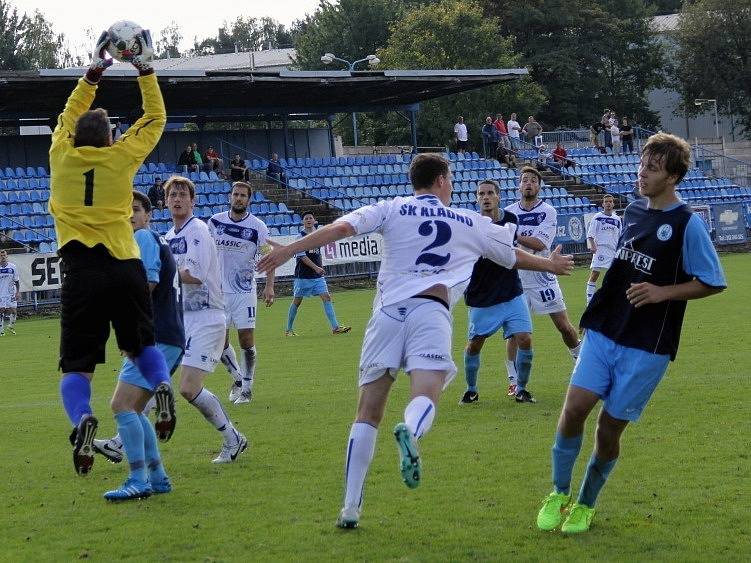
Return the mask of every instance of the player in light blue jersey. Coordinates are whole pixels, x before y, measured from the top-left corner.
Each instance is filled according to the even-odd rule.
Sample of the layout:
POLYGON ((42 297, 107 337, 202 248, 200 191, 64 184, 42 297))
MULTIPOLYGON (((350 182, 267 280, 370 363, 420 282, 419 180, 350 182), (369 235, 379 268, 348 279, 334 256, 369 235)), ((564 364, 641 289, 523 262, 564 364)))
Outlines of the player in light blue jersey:
MULTIPOLYGON (((319 247, 295 254, 296 262, 294 277, 293 301, 289 308, 285 336, 296 336, 293 326, 298 310, 304 297, 317 296, 321 298, 324 310, 334 335, 346 333, 350 331, 352 327, 339 325, 325 279, 325 270, 322 265, 322 259, 319 247)), ((303 213, 303 229, 300 234, 301 238, 316 231, 316 219, 312 212, 307 211, 303 213)))

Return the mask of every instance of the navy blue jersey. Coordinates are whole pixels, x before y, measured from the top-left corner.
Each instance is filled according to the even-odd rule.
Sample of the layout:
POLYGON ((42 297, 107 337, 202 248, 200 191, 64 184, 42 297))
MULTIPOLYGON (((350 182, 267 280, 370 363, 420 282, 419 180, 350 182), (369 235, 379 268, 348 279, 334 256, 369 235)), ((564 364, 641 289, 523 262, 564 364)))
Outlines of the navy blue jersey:
MULTIPOLYGON (((294 275, 295 278, 312 279, 323 277, 323 275, 316 272, 303 262, 302 258, 306 256, 318 267, 322 267, 322 259, 319 247, 310 250, 296 254, 296 263, 294 275)), ((305 237, 306 233, 303 229, 300 233, 299 238, 305 237)))
POLYGON ((635 308, 627 301, 626 292, 631 284, 645 282, 660 286, 684 283, 695 278, 710 286, 724 287, 725 283, 719 260, 708 236, 701 227, 700 220, 684 202, 663 210, 649 209, 645 198, 628 205, 623 218, 623 231, 619 240, 614 261, 605 276, 601 289, 595 293, 581 320, 581 327, 596 330, 621 345, 675 358, 678 349, 686 301, 668 301, 635 308))
POLYGON ((147 273, 148 282, 157 284, 151 293, 156 342, 184 348, 185 342, 180 280, 177 274, 177 267, 168 242, 155 232, 145 229, 141 229, 135 232, 135 237, 141 252, 141 258, 147 273))
MULTIPOLYGON (((465 303, 472 307, 488 307, 510 301, 523 293, 521 282, 517 270, 505 268, 486 258, 480 258, 474 265, 469 284, 464 293, 465 303)), ((518 219, 516 215, 508 211, 501 209, 500 220, 494 224, 503 225, 509 223, 518 224, 518 219)))

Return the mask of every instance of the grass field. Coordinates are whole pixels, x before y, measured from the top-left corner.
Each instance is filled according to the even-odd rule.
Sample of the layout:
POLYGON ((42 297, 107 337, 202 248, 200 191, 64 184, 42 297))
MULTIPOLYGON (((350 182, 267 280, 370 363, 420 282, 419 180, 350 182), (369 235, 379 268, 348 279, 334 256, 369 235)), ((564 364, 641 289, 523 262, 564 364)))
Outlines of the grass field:
MULTIPOLYGON (((57 319, 19 321, 17 335, 0 339, 1 530, 0 561, 66 560, 275 561, 397 560, 402 561, 514 560, 699 561, 751 561, 749 426, 751 342, 751 255, 732 255, 722 258, 731 289, 718 296, 689 304, 680 352, 640 422, 625 432, 621 459, 600 498, 592 530, 581 538, 537 531, 534 521, 539 501, 550 490, 550 443, 572 364, 549 319, 537 317, 531 387, 539 403, 518 405, 505 396, 505 373, 498 339, 486 345, 480 377, 480 402, 467 408, 456 405, 464 389, 461 353, 466 333, 466 310, 462 304, 455 309, 454 355, 461 371, 444 396, 432 431, 422 442, 424 466, 422 486, 412 492, 401 484, 391 430, 401 418, 408 390, 403 374, 395 385, 366 487, 361 528, 346 532, 333 527, 341 503, 344 448, 355 406, 357 364, 363 330, 370 313, 372 291, 339 292, 335 296, 338 317, 354 326, 350 335, 330 336, 319 302, 308 298, 298 314, 297 338, 282 337, 289 299, 280 299, 272 309, 260 311, 257 338, 259 361, 254 401, 250 405, 226 407, 252 444, 237 464, 219 467, 208 463, 221 444, 219 434, 180 398, 178 405, 179 422, 175 437, 161 449, 175 492, 135 503, 107 504, 100 495, 125 479, 125 467, 98 459, 91 476, 74 477, 67 438, 70 427, 58 400, 58 376, 55 371, 58 336, 57 319)), ((120 363, 114 345, 95 379, 93 407, 100 419, 100 438, 114 428, 107 404, 120 363)), ((586 270, 580 269, 562 283, 573 320, 582 311, 586 270)), ((207 383, 226 404, 227 375, 221 365, 207 383)), ((592 443, 592 423, 574 476, 577 487, 592 443)))

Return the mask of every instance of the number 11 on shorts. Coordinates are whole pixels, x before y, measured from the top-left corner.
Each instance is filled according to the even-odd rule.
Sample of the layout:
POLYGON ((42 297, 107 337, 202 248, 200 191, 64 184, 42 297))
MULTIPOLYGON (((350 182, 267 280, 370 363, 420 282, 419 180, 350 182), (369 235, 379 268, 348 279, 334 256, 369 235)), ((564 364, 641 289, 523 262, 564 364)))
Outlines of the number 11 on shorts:
POLYGON ((256 315, 256 307, 254 306, 250 306, 252 307, 248 307, 248 318, 250 319, 254 319, 256 315))

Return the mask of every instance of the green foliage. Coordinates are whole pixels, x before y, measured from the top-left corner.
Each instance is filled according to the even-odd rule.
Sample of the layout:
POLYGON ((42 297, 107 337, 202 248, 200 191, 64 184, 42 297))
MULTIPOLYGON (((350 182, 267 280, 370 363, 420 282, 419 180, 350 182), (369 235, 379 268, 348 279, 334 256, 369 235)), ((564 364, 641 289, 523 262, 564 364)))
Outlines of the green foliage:
MULTIPOLYGON (((430 6, 430 9, 417 8, 405 14, 392 28, 387 47, 379 52, 383 67, 399 69, 435 69, 514 68, 521 66, 520 57, 513 51, 513 38, 499 36, 500 21, 492 17, 486 17, 478 3, 455 0, 445 0, 430 6)), ((424 102, 419 117, 419 144, 430 146, 445 146, 450 144, 453 137, 453 126, 456 116, 463 115, 476 146, 481 142, 480 129, 487 115, 503 113, 506 119, 514 111, 525 116, 536 112, 544 101, 544 96, 539 86, 527 79, 505 85, 489 87, 424 102)), ((382 127, 376 128, 375 141, 383 140, 378 136, 385 133, 385 141, 405 143, 409 138, 406 125, 395 116, 381 121, 382 127)))
POLYGON ((651 10, 640 0, 532 0, 522 3, 509 0, 483 0, 486 14, 501 18, 501 33, 516 37, 516 50, 523 55, 522 64, 530 68, 532 78, 544 88, 549 101, 539 117, 547 127, 571 127, 588 124, 601 116, 604 108, 608 107, 647 126, 657 126, 657 115, 649 109, 647 93, 664 83, 662 48, 649 28, 651 10))
POLYGON ((238 16, 232 23, 225 22, 215 37, 204 39, 200 41, 196 39, 191 54, 195 56, 228 53, 236 51, 255 51, 265 49, 272 49, 288 47, 292 46, 292 35, 285 27, 272 18, 265 17, 259 18, 238 16))
POLYGON ((179 45, 183 37, 178 23, 173 20, 168 26, 161 31, 155 45, 156 55, 159 59, 170 58, 180 58, 179 45))
POLYGON ((747 136, 751 136, 751 0, 736 0, 729 2, 722 0, 698 0, 685 6, 675 36, 677 46, 675 79, 683 96, 683 107, 688 114, 695 114, 697 109, 692 101, 696 98, 706 98, 717 99, 720 112, 740 115, 747 136))
POLYGON ((43 68, 53 68, 74 62, 74 58, 66 47, 65 35, 54 33, 51 23, 38 11, 34 11, 31 15, 25 14, 19 15, 18 10, 5 0, 0 0, 0 70, 29 70, 43 68))
MULTIPOLYGON (((638 424, 629 425, 623 437, 620 459, 600 497, 591 532, 576 538, 538 531, 533 523, 541 499, 550 490, 550 449, 572 364, 558 333, 545 315, 535 317, 534 362, 530 387, 539 403, 520 405, 505 396, 504 348, 499 335, 485 342, 479 378, 480 402, 466 407, 455 404, 464 390, 462 352, 466 342, 467 310, 461 302, 454 310, 454 358, 460 372, 442 397, 433 429, 420 442, 424 471, 421 487, 408 491, 401 482, 391 428, 400 420, 409 397, 407 376, 398 374, 379 434, 373 464, 367 476, 361 529, 344 532, 333 527, 341 502, 346 440, 355 410, 358 356, 374 292, 331 290, 339 320, 354 327, 351 334, 332 337, 317 298, 305 299, 296 321, 297 338, 283 337, 289 298, 281 298, 270 308, 260 308, 255 336, 259 354, 253 403, 240 407, 226 403, 229 380, 222 365, 205 381, 252 444, 235 464, 219 467, 209 464, 222 438, 184 398, 177 397, 178 430, 170 442, 159 446, 175 487, 172 493, 130 503, 106 504, 100 494, 121 484, 128 468, 98 459, 87 478, 73 476, 66 418, 60 405, 56 367, 59 319, 20 320, 16 336, 2 336, 0 456, 4 561, 312 561, 605 561, 751 561, 747 503, 751 473, 748 448, 749 365, 751 356, 741 327, 748 326, 751 256, 738 254, 722 257, 730 288, 720 296, 689 302, 680 351, 638 424)), ((122 361, 112 336, 105 365, 97 366, 91 402, 100 422, 99 438, 115 432, 108 402, 122 361)), ((588 269, 560 279, 572 320, 582 311, 588 269)), ((593 442, 596 411, 586 427, 585 443, 574 472, 573 490, 578 488, 593 442)))
POLYGON ((680 11, 683 5, 683 0, 651 0, 650 2, 655 10, 655 15, 663 15, 672 14, 676 13, 680 11))

